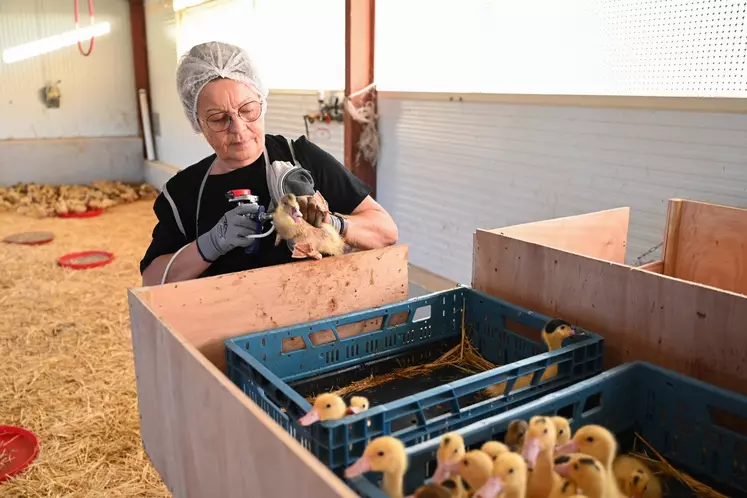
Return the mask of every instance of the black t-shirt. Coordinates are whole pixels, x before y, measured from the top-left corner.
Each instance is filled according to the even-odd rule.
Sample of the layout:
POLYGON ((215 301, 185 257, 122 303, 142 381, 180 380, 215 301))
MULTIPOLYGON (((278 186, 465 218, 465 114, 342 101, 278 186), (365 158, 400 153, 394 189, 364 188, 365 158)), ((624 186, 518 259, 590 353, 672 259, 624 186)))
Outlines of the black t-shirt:
MULTIPOLYGON (((141 274, 154 259, 162 255, 174 253, 186 244, 196 239, 195 224, 198 192, 203 179, 209 167, 216 158, 214 154, 179 172, 166 183, 166 188, 176 206, 187 238, 179 229, 170 204, 162 193, 156 198, 153 208, 158 220, 152 234, 152 240, 140 264, 141 274)), ((348 215, 371 193, 371 188, 351 173, 330 154, 302 136, 292 142, 296 162, 311 173, 316 188, 327 201, 330 211, 348 215)), ((253 164, 224 174, 209 175, 204 187, 200 207, 198 231, 200 235, 212 229, 224 214, 236 206, 225 198, 228 190, 248 188, 259 197, 259 203, 267 209, 271 200, 267 183, 264 157, 260 156, 253 164)), ((275 247, 275 233, 260 239, 260 250, 253 254, 245 254, 245 248, 235 248, 215 261, 200 277, 217 275, 286 263, 292 261, 290 250, 284 242, 275 247)), ((293 161, 293 156, 287 141, 283 136, 267 134, 266 139, 266 148, 270 161, 293 161)), ((263 231, 268 230, 271 225, 266 224, 263 231)))

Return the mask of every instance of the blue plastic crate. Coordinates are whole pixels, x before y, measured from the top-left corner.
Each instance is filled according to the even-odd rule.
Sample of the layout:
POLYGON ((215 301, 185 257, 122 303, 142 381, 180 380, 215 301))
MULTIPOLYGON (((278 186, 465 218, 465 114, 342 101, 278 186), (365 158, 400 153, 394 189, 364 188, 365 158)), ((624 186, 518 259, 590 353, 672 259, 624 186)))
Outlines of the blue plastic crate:
MULTIPOLYGON (((569 418, 573 431, 587 424, 603 425, 616 434, 622 450, 629 450, 636 431, 675 467, 730 496, 747 496, 747 397, 644 362, 625 364, 569 387, 495 416, 481 420, 459 430, 467 446, 478 449, 487 440, 502 440, 510 420, 527 419, 536 415, 561 415, 569 418)), ((440 441, 434 439, 408 448, 409 467, 405 479, 406 494, 411 493, 433 475, 436 463, 436 454, 440 441)), ((387 498, 379 489, 380 474, 374 472, 348 482, 362 496, 368 498, 387 498)), ((667 496, 695 496, 676 492, 667 496)))
POLYGON ((309 323, 241 336, 225 341, 228 377, 276 421, 338 475, 361 455, 368 440, 383 435, 395 435, 407 445, 418 443, 539 397, 602 371, 603 339, 598 335, 581 330, 584 334, 570 337, 560 350, 548 353, 539 333, 549 318, 469 288, 459 287, 386 306, 309 323), (463 320, 471 341, 484 357, 501 367, 455 380, 428 375, 356 394, 367 395, 373 404, 369 410, 342 420, 318 423, 306 428, 298 425, 297 420, 312 407, 305 397, 333 390, 372 373, 388 372, 397 366, 429 363, 461 341, 463 320), (506 394, 489 400, 478 395, 485 387, 507 381, 506 394), (533 340, 508 329, 517 323, 537 334, 533 340), (323 331, 331 331, 330 342, 314 345, 313 338, 323 331), (551 365, 558 365, 558 374, 541 382, 542 373, 551 365), (531 385, 514 389, 516 378, 532 375, 531 385), (351 336, 351 327, 375 330, 351 336), (419 317, 423 311, 430 316, 419 317))

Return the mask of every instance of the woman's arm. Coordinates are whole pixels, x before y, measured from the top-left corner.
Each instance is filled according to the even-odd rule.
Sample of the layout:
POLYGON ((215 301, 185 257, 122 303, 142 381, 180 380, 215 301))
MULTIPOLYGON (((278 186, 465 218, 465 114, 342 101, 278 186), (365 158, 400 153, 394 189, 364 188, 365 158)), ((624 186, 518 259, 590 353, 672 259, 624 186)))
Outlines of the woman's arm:
MULTIPOLYGON (((165 283, 175 282, 193 279, 199 277, 211 264, 202 259, 197 249, 196 242, 193 241, 179 253, 172 263, 167 276, 165 283)), ((142 277, 143 286, 160 285, 166 267, 174 254, 165 254, 155 258, 143 272, 142 277)))
POLYGON ((394 221, 387 211, 371 197, 367 196, 350 215, 344 216, 347 226, 345 234, 345 242, 352 247, 363 250, 380 248, 396 244, 398 237, 398 229, 394 221))

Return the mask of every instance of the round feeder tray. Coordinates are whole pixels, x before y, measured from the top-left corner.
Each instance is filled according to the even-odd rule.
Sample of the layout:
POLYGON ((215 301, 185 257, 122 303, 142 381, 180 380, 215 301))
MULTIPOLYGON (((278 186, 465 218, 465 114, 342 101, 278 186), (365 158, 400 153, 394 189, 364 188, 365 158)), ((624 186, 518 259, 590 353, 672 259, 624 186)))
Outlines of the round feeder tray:
POLYGON ((114 259, 114 255, 112 253, 104 251, 86 251, 84 252, 70 253, 59 258, 57 263, 61 266, 74 269, 88 269, 103 266, 109 263, 114 259))
POLYGON ((91 209, 82 213, 76 213, 58 214, 58 217, 65 218, 88 218, 98 216, 103 213, 103 209, 91 209))
POLYGON ((9 235, 3 239, 4 242, 9 243, 28 245, 38 245, 50 242, 54 239, 54 234, 47 232, 25 232, 9 235))
POLYGON ((8 479, 12 476, 21 472, 35 459, 39 452, 39 443, 37 437, 30 431, 17 427, 0 425, 0 482, 8 479))

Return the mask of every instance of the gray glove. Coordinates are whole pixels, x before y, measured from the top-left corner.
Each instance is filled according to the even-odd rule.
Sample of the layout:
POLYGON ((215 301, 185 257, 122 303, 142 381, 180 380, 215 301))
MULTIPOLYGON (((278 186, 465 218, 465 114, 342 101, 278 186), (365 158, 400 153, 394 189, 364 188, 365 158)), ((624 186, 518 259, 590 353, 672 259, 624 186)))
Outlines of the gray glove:
POLYGON ((256 215, 258 206, 248 203, 240 205, 224 214, 220 221, 209 231, 199 236, 196 241, 198 250, 203 259, 208 262, 212 262, 236 247, 246 247, 252 244, 257 240, 246 236, 260 233, 261 225, 255 216, 250 217, 245 215, 256 215))

